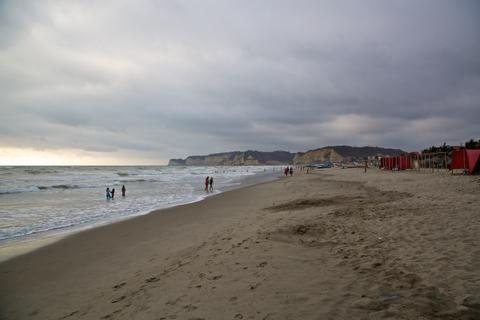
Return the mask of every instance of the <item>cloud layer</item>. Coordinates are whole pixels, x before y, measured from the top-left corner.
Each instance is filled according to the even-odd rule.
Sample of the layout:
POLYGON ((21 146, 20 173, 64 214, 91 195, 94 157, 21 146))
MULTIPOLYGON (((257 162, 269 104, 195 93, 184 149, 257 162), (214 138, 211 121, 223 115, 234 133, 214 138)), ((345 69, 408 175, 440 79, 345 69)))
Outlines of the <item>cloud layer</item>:
POLYGON ((222 151, 251 149, 299 151, 331 144, 378 145, 414 150, 443 142, 457 144, 480 135, 480 6, 477 1, 257 1, 140 1, 0 1, 0 111, 2 115, 0 130, 0 149, 74 150, 97 159, 121 158, 123 162, 165 162, 168 158, 222 151))

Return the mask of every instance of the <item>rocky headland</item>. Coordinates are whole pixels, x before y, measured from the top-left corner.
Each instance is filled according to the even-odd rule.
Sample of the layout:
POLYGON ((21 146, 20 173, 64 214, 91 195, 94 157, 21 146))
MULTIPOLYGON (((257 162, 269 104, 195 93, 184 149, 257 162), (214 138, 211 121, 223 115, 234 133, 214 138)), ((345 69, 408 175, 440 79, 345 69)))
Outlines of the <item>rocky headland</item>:
POLYGON ((246 151, 237 151, 195 156, 189 156, 184 159, 170 159, 168 166, 197 166, 230 165, 287 165, 291 164, 295 165, 312 164, 322 163, 328 161, 339 163, 344 162, 360 161, 368 158, 378 156, 391 156, 400 155, 406 151, 398 149, 364 146, 366 147, 342 146, 328 146, 304 152, 293 153, 286 151, 276 151, 270 152, 254 151, 250 150, 246 151))

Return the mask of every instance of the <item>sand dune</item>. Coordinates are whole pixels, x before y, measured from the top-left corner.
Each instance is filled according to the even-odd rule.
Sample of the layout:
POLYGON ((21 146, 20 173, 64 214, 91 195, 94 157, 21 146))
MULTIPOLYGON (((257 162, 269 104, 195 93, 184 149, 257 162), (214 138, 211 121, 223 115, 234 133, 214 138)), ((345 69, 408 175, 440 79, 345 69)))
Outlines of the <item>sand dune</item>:
POLYGON ((307 175, 299 173, 292 177, 224 193, 201 202, 156 212, 149 215, 86 231, 0 265, 0 316, 8 319, 480 319, 480 178, 410 172, 386 172, 371 170, 365 175, 361 169, 333 169, 307 175))

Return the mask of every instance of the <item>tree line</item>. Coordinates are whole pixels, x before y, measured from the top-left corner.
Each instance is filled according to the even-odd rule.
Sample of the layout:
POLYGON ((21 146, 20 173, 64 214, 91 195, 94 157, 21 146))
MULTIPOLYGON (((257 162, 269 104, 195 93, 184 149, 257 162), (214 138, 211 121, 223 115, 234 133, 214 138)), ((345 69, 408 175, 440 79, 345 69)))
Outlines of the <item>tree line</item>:
MULTIPOLYGON (((453 150, 453 146, 448 145, 444 142, 442 145, 438 146, 432 146, 429 148, 423 150, 423 153, 444 152, 449 153, 453 150)), ((468 149, 480 149, 480 139, 478 140, 470 139, 469 141, 465 142, 465 147, 468 149)))

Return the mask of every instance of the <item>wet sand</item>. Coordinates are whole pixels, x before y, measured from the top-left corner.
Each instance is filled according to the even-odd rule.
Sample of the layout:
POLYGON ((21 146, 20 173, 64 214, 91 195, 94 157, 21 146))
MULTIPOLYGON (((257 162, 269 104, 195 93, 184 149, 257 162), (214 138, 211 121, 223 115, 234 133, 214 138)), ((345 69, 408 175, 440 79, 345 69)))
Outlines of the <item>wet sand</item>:
POLYGON ((364 174, 362 169, 331 169, 308 174, 297 173, 292 177, 222 193, 200 202, 163 210, 144 216, 84 231, 32 252, 0 264, 0 319, 7 319, 480 319, 480 178, 415 172, 387 172, 371 170, 364 174))

